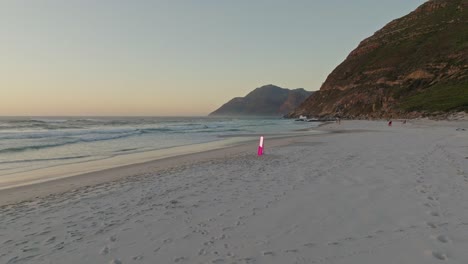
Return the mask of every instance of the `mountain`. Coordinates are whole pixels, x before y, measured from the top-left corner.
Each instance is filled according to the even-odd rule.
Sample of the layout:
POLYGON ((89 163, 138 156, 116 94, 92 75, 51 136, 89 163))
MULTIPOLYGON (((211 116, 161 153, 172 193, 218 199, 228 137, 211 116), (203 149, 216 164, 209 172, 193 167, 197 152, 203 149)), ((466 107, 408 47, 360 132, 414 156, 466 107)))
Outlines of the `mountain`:
POLYGON ((212 116, 282 116, 292 111, 304 101, 308 97, 313 93, 300 88, 291 90, 269 84, 255 89, 244 97, 238 97, 234 98, 209 115, 212 116))
POLYGON ((452 111, 468 111, 468 0, 433 0, 425 3, 409 14, 391 22, 370 37, 362 41, 328 77, 319 90, 310 97, 288 116, 292 117, 301 115, 316 116, 330 116, 339 115, 350 118, 416 117, 428 114, 435 114, 452 111))

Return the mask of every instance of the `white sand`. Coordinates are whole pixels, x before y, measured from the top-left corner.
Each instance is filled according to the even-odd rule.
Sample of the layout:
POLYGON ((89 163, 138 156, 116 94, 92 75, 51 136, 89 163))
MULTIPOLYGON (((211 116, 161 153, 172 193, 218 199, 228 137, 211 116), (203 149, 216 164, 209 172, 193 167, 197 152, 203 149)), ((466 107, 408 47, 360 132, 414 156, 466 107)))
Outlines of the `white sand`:
POLYGON ((95 179, 99 174, 72 177, 57 183, 51 182, 23 188, 16 194, 10 190, 0 192, 0 200, 3 204, 40 195, 67 190, 73 185, 91 185, 69 191, 0 208, 0 263, 282 263, 442 263, 468 263, 468 135, 468 131, 456 131, 457 126, 468 130, 468 122, 414 122, 404 125, 395 121, 393 127, 387 127, 385 122, 345 121, 340 125, 332 124, 321 129, 341 132, 326 135, 294 138, 270 144, 266 138, 266 155, 258 159, 255 145, 217 151, 170 160, 103 172, 106 183, 95 179))

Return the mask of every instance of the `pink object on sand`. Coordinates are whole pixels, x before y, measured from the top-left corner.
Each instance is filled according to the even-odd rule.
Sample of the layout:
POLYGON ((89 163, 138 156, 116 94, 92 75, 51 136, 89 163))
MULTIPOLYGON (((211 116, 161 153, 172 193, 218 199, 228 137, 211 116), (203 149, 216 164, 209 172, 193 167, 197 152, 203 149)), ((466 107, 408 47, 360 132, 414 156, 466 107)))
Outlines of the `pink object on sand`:
POLYGON ((258 149, 258 156, 264 155, 263 154, 264 150, 263 145, 264 137, 262 136, 261 135, 258 149))

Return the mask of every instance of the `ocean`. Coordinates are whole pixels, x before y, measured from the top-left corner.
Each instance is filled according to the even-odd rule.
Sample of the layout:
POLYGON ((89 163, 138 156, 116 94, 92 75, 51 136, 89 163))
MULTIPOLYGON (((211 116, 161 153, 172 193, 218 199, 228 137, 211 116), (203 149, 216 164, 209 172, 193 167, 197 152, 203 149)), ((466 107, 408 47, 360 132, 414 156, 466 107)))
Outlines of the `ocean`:
POLYGON ((24 118, 0 117, 0 182, 2 177, 21 177, 21 173, 57 166, 103 160, 118 156, 122 156, 136 153, 170 149, 176 147, 185 146, 189 147, 212 142, 222 143, 228 139, 237 141, 250 140, 260 135, 277 136, 283 134, 289 134, 316 126, 318 123, 296 122, 290 119, 274 118, 231 118, 197 117, 47 117, 24 118))

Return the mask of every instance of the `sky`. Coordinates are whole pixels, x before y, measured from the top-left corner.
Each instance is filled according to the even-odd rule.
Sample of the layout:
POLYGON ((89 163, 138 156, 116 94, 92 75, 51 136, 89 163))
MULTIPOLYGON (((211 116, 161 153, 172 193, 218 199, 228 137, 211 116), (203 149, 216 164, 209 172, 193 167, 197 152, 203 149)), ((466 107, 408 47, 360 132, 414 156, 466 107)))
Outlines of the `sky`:
POLYGON ((45 0, 0 0, 0 116, 133 116, 189 116, 206 115, 234 97, 243 96, 258 86, 272 84, 287 88, 304 88, 308 90, 318 90, 330 72, 363 40, 392 20, 407 14, 425 1, 421 0, 225 0, 45 0))

